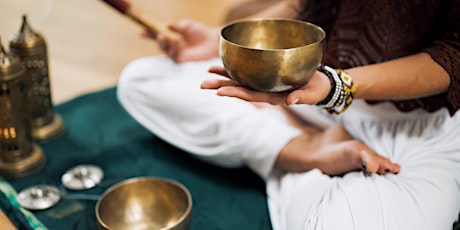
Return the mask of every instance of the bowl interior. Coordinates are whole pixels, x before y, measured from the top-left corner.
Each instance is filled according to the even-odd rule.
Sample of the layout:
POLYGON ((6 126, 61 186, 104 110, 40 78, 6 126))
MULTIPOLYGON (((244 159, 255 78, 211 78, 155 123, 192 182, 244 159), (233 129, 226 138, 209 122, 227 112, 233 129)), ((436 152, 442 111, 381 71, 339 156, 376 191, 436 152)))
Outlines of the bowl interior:
POLYGON ((289 49, 306 46, 322 41, 325 37, 324 31, 319 27, 311 23, 294 20, 274 19, 268 19, 264 20, 254 20, 240 21, 229 25, 222 29, 222 38, 233 44, 244 48, 266 50, 289 49))
POLYGON ((136 178, 125 181, 113 186, 106 191, 96 205, 96 214, 99 224, 105 229, 174 229, 175 226, 182 225, 187 221, 190 216, 192 205, 191 195, 187 189, 182 185, 176 182, 160 178, 136 178))

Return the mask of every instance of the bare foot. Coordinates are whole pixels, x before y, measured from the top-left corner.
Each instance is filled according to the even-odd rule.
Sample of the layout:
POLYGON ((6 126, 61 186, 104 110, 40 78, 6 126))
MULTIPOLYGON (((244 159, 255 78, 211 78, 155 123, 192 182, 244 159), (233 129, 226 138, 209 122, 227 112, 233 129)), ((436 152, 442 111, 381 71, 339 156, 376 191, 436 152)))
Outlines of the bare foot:
POLYGON ((280 153, 276 161, 276 166, 283 170, 300 172, 318 168, 324 173, 331 176, 342 175, 349 172, 359 170, 363 170, 368 173, 379 173, 377 174, 398 173, 400 170, 400 166, 381 156, 374 152, 367 146, 361 142, 353 139, 351 137, 342 126, 338 125, 329 128, 323 131, 312 130, 311 132, 305 129, 303 134, 295 138, 285 146, 280 153))

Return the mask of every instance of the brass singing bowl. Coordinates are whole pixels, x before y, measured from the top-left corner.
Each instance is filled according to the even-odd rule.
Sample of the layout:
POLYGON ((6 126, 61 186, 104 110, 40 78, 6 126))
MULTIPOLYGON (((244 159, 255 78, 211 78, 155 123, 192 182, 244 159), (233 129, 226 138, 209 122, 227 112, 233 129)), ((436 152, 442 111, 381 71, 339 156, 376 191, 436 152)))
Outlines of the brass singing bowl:
POLYGON ((96 205, 96 216, 100 229, 108 230, 121 229, 149 230, 153 229, 172 230, 181 230, 188 229, 191 221, 192 202, 192 198, 190 193, 185 186, 177 182, 163 178, 147 177, 140 177, 126 180, 112 186, 101 196, 96 205))
POLYGON ((226 26, 221 30, 220 43, 220 54, 224 67, 233 79, 243 86, 251 88, 255 90, 267 92, 279 92, 291 90, 297 88, 306 83, 317 69, 322 60, 325 47, 325 33, 323 29, 311 23, 297 20, 279 19, 256 19, 250 20, 237 21, 226 26))

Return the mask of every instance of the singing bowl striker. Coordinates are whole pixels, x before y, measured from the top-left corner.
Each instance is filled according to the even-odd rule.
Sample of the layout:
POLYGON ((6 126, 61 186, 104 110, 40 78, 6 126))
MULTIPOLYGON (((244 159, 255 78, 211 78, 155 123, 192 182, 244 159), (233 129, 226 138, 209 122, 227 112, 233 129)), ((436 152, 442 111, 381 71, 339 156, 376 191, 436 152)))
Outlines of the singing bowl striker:
POLYGON ((100 229, 108 230, 117 229, 152 230, 150 229, 175 230, 179 230, 188 229, 191 221, 192 201, 191 195, 185 186, 177 182, 163 178, 147 177, 139 177, 126 180, 112 186, 101 196, 96 205, 96 216, 100 229))
POLYGON ((291 90, 297 88, 306 83, 317 69, 322 60, 325 47, 325 33, 323 29, 311 23, 297 20, 279 19, 255 19, 238 21, 225 26, 221 31, 220 42, 220 54, 224 67, 233 79, 243 86, 251 88, 255 90, 267 92, 279 92, 291 90))

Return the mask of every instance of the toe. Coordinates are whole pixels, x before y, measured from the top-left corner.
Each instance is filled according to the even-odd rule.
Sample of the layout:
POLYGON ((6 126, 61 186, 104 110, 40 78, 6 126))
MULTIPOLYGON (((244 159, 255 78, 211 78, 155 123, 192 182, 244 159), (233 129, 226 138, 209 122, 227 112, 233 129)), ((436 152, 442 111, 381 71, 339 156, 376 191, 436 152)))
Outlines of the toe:
POLYGON ((400 168, 398 164, 395 164, 391 162, 387 159, 386 158, 382 158, 382 161, 379 167, 378 172, 379 174, 384 175, 391 173, 391 174, 395 174, 399 173, 400 168))
POLYGON ((375 157, 373 157, 373 155, 368 152, 364 150, 362 150, 360 154, 361 155, 362 163, 362 170, 367 173, 376 173, 380 169, 379 164, 379 163, 375 157))

